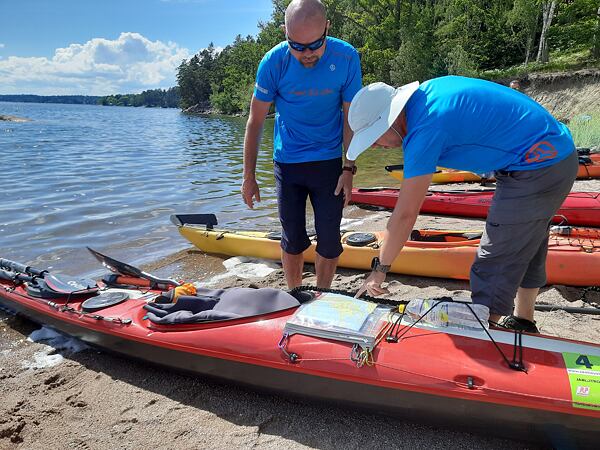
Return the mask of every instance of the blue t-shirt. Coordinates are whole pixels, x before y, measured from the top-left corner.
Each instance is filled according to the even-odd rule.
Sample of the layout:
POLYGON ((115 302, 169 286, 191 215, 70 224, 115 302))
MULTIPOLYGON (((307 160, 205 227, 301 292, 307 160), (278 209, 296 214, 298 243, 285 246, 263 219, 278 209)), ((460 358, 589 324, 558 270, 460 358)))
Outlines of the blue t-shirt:
POLYGON ((498 170, 530 170, 553 165, 565 158, 574 151, 574 144, 568 128, 557 120, 539 104, 524 94, 499 84, 483 80, 454 76, 447 76, 425 81, 411 97, 406 105, 407 133, 403 143, 404 155, 404 177, 409 178, 435 172, 436 166, 482 173, 498 170))
POLYGON ((274 129, 274 160, 283 163, 295 163, 327 160, 342 157, 343 117, 342 102, 351 102, 354 96, 362 87, 361 71, 358 53, 350 44, 338 39, 327 37, 326 47, 323 55, 314 67, 306 68, 291 54, 287 42, 282 42, 269 51, 263 58, 258 68, 254 95, 258 100, 275 103, 276 111, 274 129))

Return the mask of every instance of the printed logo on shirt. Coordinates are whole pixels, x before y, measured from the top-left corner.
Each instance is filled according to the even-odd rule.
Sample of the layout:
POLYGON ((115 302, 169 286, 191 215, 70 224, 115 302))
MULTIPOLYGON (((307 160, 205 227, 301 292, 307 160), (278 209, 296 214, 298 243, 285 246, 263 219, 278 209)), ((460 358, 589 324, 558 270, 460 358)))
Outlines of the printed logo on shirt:
POLYGON ((332 72, 336 70, 336 68, 335 64, 331 64, 329 68, 330 68, 330 72, 331 70, 332 72))
POLYGON ((257 83, 256 82, 255 86, 257 90, 264 94, 268 95, 269 93, 268 89, 266 89, 262 87, 257 83))
POLYGON ((546 141, 540 141, 532 146, 525 155, 525 161, 530 164, 544 161, 552 159, 556 157, 558 153, 554 146, 550 142, 546 141))
POLYGON ((300 91, 292 91, 288 92, 292 95, 299 96, 311 96, 309 97, 320 96, 331 95, 334 91, 331 89, 326 88, 328 89, 322 89, 320 90, 316 89, 312 89, 300 91))

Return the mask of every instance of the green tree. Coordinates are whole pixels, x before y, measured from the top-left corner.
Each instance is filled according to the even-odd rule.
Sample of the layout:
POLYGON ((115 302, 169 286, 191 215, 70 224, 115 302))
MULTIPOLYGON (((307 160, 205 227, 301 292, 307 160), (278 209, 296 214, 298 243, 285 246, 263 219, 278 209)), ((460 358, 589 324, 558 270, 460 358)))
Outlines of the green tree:
POLYGON ((238 35, 232 45, 225 48, 217 60, 217 71, 222 70, 223 76, 212 84, 210 98, 212 106, 221 112, 227 114, 242 113, 248 110, 253 89, 256 71, 263 54, 263 49, 252 36, 242 37, 238 35))
POLYGON ((218 54, 213 44, 214 43, 210 43, 209 47, 196 54, 188 61, 183 60, 178 69, 177 78, 181 99, 181 106, 185 108, 208 101, 211 93, 211 86, 219 76, 219 72, 216 69, 216 61, 218 54))
POLYGON ((536 36, 539 26, 541 10, 536 0, 515 0, 512 8, 507 16, 507 24, 510 28, 513 45, 522 51, 522 59, 527 65, 534 50, 536 36))
POLYGON ((600 18, 597 14, 600 10, 600 3, 596 0, 574 0, 570 2, 563 1, 558 5, 553 24, 548 31, 549 48, 554 51, 561 52, 580 51, 586 49, 593 50, 595 43, 595 32, 597 29, 600 18))
POLYGON ((411 29, 404 30, 402 42, 396 56, 392 62, 390 74, 390 80, 393 85, 403 85, 416 80, 420 81, 424 81, 437 75, 436 63, 434 62, 438 59, 436 43, 433 32, 433 24, 435 20, 435 15, 434 10, 431 6, 423 5, 420 10, 415 22, 411 29))

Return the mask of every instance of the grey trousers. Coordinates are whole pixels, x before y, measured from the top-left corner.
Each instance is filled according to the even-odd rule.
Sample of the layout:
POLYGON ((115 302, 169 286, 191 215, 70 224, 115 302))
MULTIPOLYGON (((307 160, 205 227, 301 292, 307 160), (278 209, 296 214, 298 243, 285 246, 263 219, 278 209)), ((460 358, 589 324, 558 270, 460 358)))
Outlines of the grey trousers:
POLYGON ((545 265, 548 248, 548 231, 553 216, 562 204, 572 187, 578 170, 578 158, 576 152, 552 166, 529 171, 496 172, 497 185, 488 216, 476 259, 471 268, 470 281, 473 302, 488 306, 491 314, 507 315, 511 313, 514 306, 514 298, 519 287, 528 288, 537 288, 546 285, 545 265))

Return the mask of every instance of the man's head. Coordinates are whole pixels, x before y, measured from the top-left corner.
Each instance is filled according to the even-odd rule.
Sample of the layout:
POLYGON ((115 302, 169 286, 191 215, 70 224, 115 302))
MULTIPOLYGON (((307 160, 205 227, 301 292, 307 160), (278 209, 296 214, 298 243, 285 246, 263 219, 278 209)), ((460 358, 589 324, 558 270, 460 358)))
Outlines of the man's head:
POLYGON ((325 40, 329 23, 326 18, 326 13, 324 5, 318 0, 293 0, 286 9, 285 16, 285 28, 286 36, 291 53, 297 58, 300 63, 306 67, 314 67, 324 53, 326 45, 325 40))
POLYGON ((520 81, 518 80, 514 80, 510 82, 510 88, 517 90, 520 90, 521 88, 520 81))
POLYGON ((364 87, 355 95, 349 110, 348 120, 354 134, 346 155, 348 160, 356 160, 359 155, 374 144, 389 147, 400 146, 402 138, 398 129, 394 125, 412 94, 418 89, 419 83, 417 81, 398 88, 394 88, 382 82, 374 83, 364 87))

